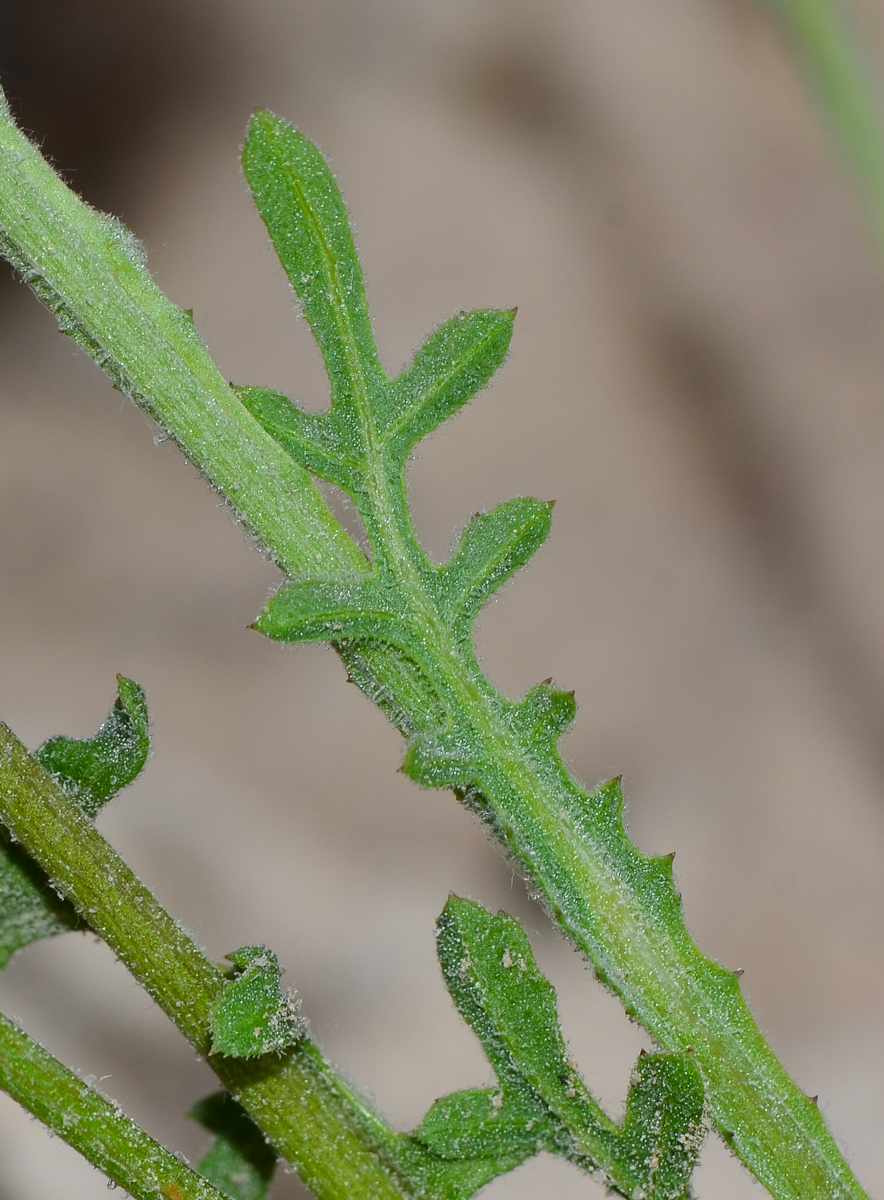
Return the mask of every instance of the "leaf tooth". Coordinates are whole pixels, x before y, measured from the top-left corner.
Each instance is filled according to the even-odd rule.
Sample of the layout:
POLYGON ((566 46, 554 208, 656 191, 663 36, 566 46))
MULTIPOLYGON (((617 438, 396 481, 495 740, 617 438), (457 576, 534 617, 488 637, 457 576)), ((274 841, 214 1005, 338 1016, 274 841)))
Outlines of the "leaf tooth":
POLYGON ((573 722, 576 714, 577 706, 574 692, 561 690, 554 687, 550 678, 532 687, 511 711, 513 724, 534 754, 538 756, 548 755, 573 722))
POLYGON ((472 758, 470 745, 454 731, 442 731, 418 736, 409 743, 400 770, 421 786, 430 788, 451 787, 467 787, 475 782, 476 766, 472 758))

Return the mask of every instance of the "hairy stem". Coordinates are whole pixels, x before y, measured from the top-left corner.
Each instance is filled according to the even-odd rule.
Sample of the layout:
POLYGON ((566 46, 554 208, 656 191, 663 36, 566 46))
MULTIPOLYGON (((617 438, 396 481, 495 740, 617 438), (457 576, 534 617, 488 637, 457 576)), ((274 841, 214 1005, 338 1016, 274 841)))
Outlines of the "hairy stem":
POLYGON ((138 1200, 226 1200, 224 1194, 143 1131, 113 1103, 63 1065, 7 1018, 0 1014, 0 1087, 116 1184, 138 1200))
POLYGON ((363 574, 367 566, 363 555, 333 517, 306 471, 291 460, 245 410, 214 364, 188 313, 174 305, 153 282, 135 238, 115 220, 92 211, 71 192, 16 126, 0 91, 0 249, 57 316, 63 329, 78 341, 112 377, 116 386, 141 404, 184 449, 212 486, 223 494, 239 518, 290 576, 320 569, 338 573, 363 574))
MULTIPOLYGON (((429 562, 412 533, 404 491, 404 444, 388 422, 386 451, 378 424, 397 382, 383 378, 373 346, 358 273, 339 198, 319 159, 268 113, 255 118, 253 178, 267 170, 266 220, 280 218, 278 247, 294 236, 314 259, 289 273, 322 342, 333 383, 332 417, 312 424, 326 440, 305 440, 303 423, 289 421, 291 451, 312 455, 319 475, 336 444, 375 553, 375 575, 351 586, 366 562, 320 506, 314 531, 309 476, 289 475, 267 446, 265 426, 233 411, 223 380, 201 390, 176 379, 210 371, 204 350, 181 312, 172 308, 99 217, 75 199, 0 114, 0 225, 6 252, 94 357, 160 419, 292 577, 308 580, 288 613, 303 632, 286 633, 286 589, 274 600, 281 624, 258 626, 279 638, 340 641, 351 674, 413 739, 404 768, 427 786, 453 786, 487 820, 558 920, 607 982, 668 1050, 692 1052, 701 1068, 718 1126, 743 1160, 780 1200, 861 1200, 863 1195, 813 1105, 790 1080, 757 1030, 733 976, 700 953, 686 933, 668 859, 648 859, 631 845, 623 828, 619 788, 612 784, 587 795, 568 775, 554 749, 567 699, 542 690, 516 704, 497 693, 481 672, 465 629, 444 605, 442 569, 429 562), (272 508, 279 486, 291 517, 272 508), (169 352, 171 329, 184 337, 181 351, 169 352), (332 606, 325 626, 317 617, 319 601, 332 606), (247 487, 242 482, 236 454, 242 454, 247 487)), ((0 738, 0 817, 204 1054, 207 1047, 207 1015, 221 978, 187 937, 164 927, 155 903, 82 819, 82 829, 15 738, 0 738), (134 925, 119 916, 128 904, 134 925)), ((318 1195, 338 1196, 335 1159, 354 1164, 354 1196, 407 1196, 372 1153, 372 1140, 384 1163, 394 1162, 399 1144, 330 1077, 315 1048, 306 1043, 271 1069, 212 1063, 243 1104, 318 1195)), ((416 436, 429 430, 414 407, 416 436)), ((436 349, 423 362, 430 374, 436 349)))
POLYGON ((335 1200, 364 1195, 375 1200, 408 1200, 411 1192, 379 1158, 385 1137, 393 1148, 396 1136, 340 1081, 314 1044, 305 1037, 285 1058, 272 1055, 248 1063, 209 1055, 211 1040, 208 1015, 224 984, 224 976, 150 893, 77 806, 55 784, 9 729, 0 723, 0 819, 18 843, 41 865, 63 894, 116 953, 207 1062, 318 1197, 335 1200))

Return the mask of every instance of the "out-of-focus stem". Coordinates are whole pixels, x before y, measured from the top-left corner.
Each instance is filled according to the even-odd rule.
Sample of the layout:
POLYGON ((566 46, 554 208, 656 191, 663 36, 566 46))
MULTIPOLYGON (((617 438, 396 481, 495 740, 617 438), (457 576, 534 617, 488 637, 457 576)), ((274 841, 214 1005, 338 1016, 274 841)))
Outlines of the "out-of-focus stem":
POLYGON ((852 173, 866 212, 866 218, 880 253, 884 256, 884 89, 880 86, 870 57, 865 52, 861 39, 845 11, 845 6, 837 0, 767 0, 768 4, 786 27, 832 132, 838 141, 852 173))

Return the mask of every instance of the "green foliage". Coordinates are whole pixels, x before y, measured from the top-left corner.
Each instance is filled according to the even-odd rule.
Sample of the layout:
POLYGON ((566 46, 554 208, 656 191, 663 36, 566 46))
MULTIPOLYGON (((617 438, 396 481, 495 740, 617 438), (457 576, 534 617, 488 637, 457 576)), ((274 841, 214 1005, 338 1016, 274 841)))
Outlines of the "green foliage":
MULTIPOLYGON (((79 740, 61 736, 49 739, 35 753, 36 759, 87 816, 94 817, 101 807, 136 778, 145 764, 150 748, 147 711, 143 690, 132 681, 118 675, 118 698, 95 737, 79 740)), ((33 941, 83 926, 83 922, 69 902, 58 894, 41 868, 11 841, 7 830, 0 826, 0 970, 15 951, 33 941)))
POLYGON ((275 954, 264 946, 246 946, 225 956, 234 966, 233 978, 228 981, 214 1005, 211 1013, 212 1053, 237 1058, 252 1058, 271 1053, 280 1053, 297 1042, 304 1032, 305 1024, 299 1013, 300 1005, 291 992, 283 992, 279 985, 282 972, 275 954))
POLYGON ((643 1196, 650 1200, 680 1200, 687 1195, 690 1177, 707 1129, 703 1078, 688 1054, 642 1054, 633 1073, 623 1126, 619 1127, 601 1110, 573 1065, 560 1031, 554 989, 537 968, 525 932, 506 914, 493 915, 474 902, 451 897, 437 927, 437 947, 445 981, 459 1011, 478 1036, 498 1078, 499 1088, 456 1093, 437 1102, 416 1131, 416 1136, 445 1158, 475 1157, 498 1145, 511 1154, 527 1157, 541 1149, 564 1155, 588 1171, 599 1171, 608 1188, 625 1197, 643 1196))
MULTIPOLYGON (((502 696, 486 679, 472 647, 470 627, 480 605, 536 551, 549 532, 550 506, 534 499, 516 499, 472 520, 447 564, 431 562, 413 531, 405 487, 406 457, 418 439, 461 407, 501 364, 510 340, 513 312, 480 311, 459 316, 439 329, 396 380, 387 379, 374 346, 360 270, 341 197, 317 150, 302 135, 272 114, 256 114, 244 150, 245 177, 326 362, 332 399, 325 414, 309 415, 279 395, 257 388, 238 389, 244 406, 299 464, 349 493, 362 519, 373 558, 367 576, 331 575, 323 569, 296 576, 270 600, 255 627, 280 641, 333 641, 355 682, 383 707, 408 738, 402 770, 424 787, 452 787, 488 824, 562 928, 592 961, 597 973, 669 1053, 691 1053, 708 1091, 713 1116, 731 1145, 777 1195, 807 1199, 807 1154, 813 1156, 826 1199, 858 1195, 822 1120, 774 1059, 740 995, 738 979, 697 950, 685 928, 669 856, 650 858, 634 848, 622 823, 623 800, 617 780, 587 793, 568 775, 556 744, 575 714, 574 696, 545 682, 516 702, 502 696)), ((456 1103, 457 1122, 488 1102, 473 1092, 456 1103)), ((683 1069, 656 1061, 643 1078, 683 1069)), ((626 1123, 618 1145, 637 1144, 634 1125, 626 1123)), ((514 1150, 518 1118, 507 1122, 508 1145, 514 1150)), ((682 1165, 672 1166, 675 1192, 683 1186, 682 1165)), ((669 1135, 665 1121, 659 1131, 661 1153, 669 1135)), ((641 1112, 640 1088, 632 1112, 641 1112)))
POLYGON ((263 1200, 272 1180, 276 1168, 277 1154, 258 1127, 232 1096, 226 1091, 214 1093, 201 1101, 189 1112, 190 1117, 216 1136, 199 1164, 199 1173, 233 1200, 263 1200))
MULTIPOLYGON (((567 1057, 551 987, 537 970, 524 935, 510 919, 452 899, 439 924, 439 953, 450 994, 486 1049, 498 1083, 438 1100, 413 1136, 394 1132, 326 1063, 279 986, 279 964, 265 947, 246 947, 230 956, 235 968, 225 979, 85 819, 128 774, 113 728, 80 750, 58 742, 45 769, 0 725, 0 819, 57 888, 107 941, 209 1062, 231 1094, 319 1197, 388 1200, 465 1200, 487 1181, 540 1149, 562 1154, 634 1200, 684 1197, 704 1129, 704 1102, 734 1150, 780 1200, 861 1200, 862 1195, 816 1108, 790 1080, 755 1026, 733 974, 701 953, 685 929, 670 856, 646 857, 627 838, 618 780, 587 791, 570 778, 556 745, 575 715, 574 696, 546 681, 512 701, 487 680, 472 648, 471 627, 482 604, 537 552, 550 531, 551 505, 538 499, 516 498, 471 519, 447 563, 433 563, 414 535, 406 492, 406 461, 415 444, 486 385, 507 354, 515 313, 490 309, 461 314, 439 327, 398 378, 388 379, 374 344, 361 275, 343 202, 319 151, 289 124, 263 111, 253 118, 244 152, 244 168, 258 207, 323 354, 332 397, 325 414, 308 414, 277 393, 253 387, 230 390, 211 362, 190 318, 161 295, 125 229, 79 203, 16 129, 0 104, 0 246, 82 346, 169 431, 284 570, 288 579, 257 620, 255 627, 279 641, 331 641, 354 679, 407 737, 403 770, 424 787, 449 787, 486 822, 556 922, 664 1050, 638 1060, 621 1125, 601 1111, 567 1057), (319 496, 312 475, 347 491, 363 522, 370 554, 359 551, 319 496)), ((36 1113, 41 1097, 24 1083, 16 1094, 36 1113)), ((134 757, 146 750, 146 728, 133 739, 134 757)), ((21 871, 12 890, 24 895, 21 871)))
POLYGON ((61 736, 50 738, 35 752, 35 757, 60 787, 72 797, 87 816, 94 817, 102 806, 135 780, 145 765, 150 749, 147 708, 144 693, 138 684, 121 676, 117 676, 118 696, 106 719, 94 737, 80 740, 61 736))

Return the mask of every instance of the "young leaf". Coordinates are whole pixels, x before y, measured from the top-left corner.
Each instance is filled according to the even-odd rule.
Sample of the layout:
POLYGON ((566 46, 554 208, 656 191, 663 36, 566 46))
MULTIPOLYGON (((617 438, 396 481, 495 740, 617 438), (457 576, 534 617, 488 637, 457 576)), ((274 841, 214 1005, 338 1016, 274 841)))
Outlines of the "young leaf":
MULTIPOLYGON (((104 804, 136 778, 145 764, 149 751, 148 715, 143 691, 136 683, 118 675, 118 698, 95 737, 79 740, 60 736, 49 739, 35 753, 35 757, 60 786, 88 816, 94 817, 104 804)), ((0 970, 15 951, 35 940, 82 927, 83 923, 70 904, 56 893, 42 870, 18 847, 10 841, 8 833, 0 825, 0 970)))
POLYGON ((278 984, 282 973, 274 952, 263 946, 246 946, 225 956, 234 964, 235 975, 224 987, 211 1012, 212 1053, 235 1058, 252 1058, 271 1053, 280 1053, 296 1043, 305 1031, 305 1023, 299 1012, 300 1004, 292 992, 283 992, 278 984))
POLYGON ((688 1055, 642 1055, 633 1074, 622 1128, 601 1110, 572 1064, 560 1031, 554 990, 537 967, 526 935, 516 921, 502 913, 494 916, 477 903, 451 897, 437 926, 437 945, 445 982, 459 1011, 478 1036, 499 1080, 500 1093, 457 1093, 438 1102, 415 1133, 440 1153, 469 1153, 494 1141, 498 1127, 503 1146, 511 1146, 516 1135, 527 1145, 532 1132, 539 1147, 563 1154, 588 1170, 601 1170, 609 1187, 625 1197, 641 1195, 651 1200, 680 1200, 688 1195, 689 1180, 706 1132, 704 1086, 697 1066, 688 1055))
POLYGON ((147 709, 143 690, 138 684, 118 675, 118 696, 108 716, 94 737, 80 740, 61 736, 53 737, 41 745, 35 753, 35 757, 61 788, 71 796, 88 816, 94 817, 103 805, 136 778, 145 765, 150 747, 147 709))
POLYGON ((229 1092, 221 1091, 208 1096, 192 1108, 188 1115, 215 1136, 209 1148, 200 1161, 198 1172, 233 1200, 262 1200, 268 1190, 276 1168, 277 1154, 258 1127, 229 1092))

